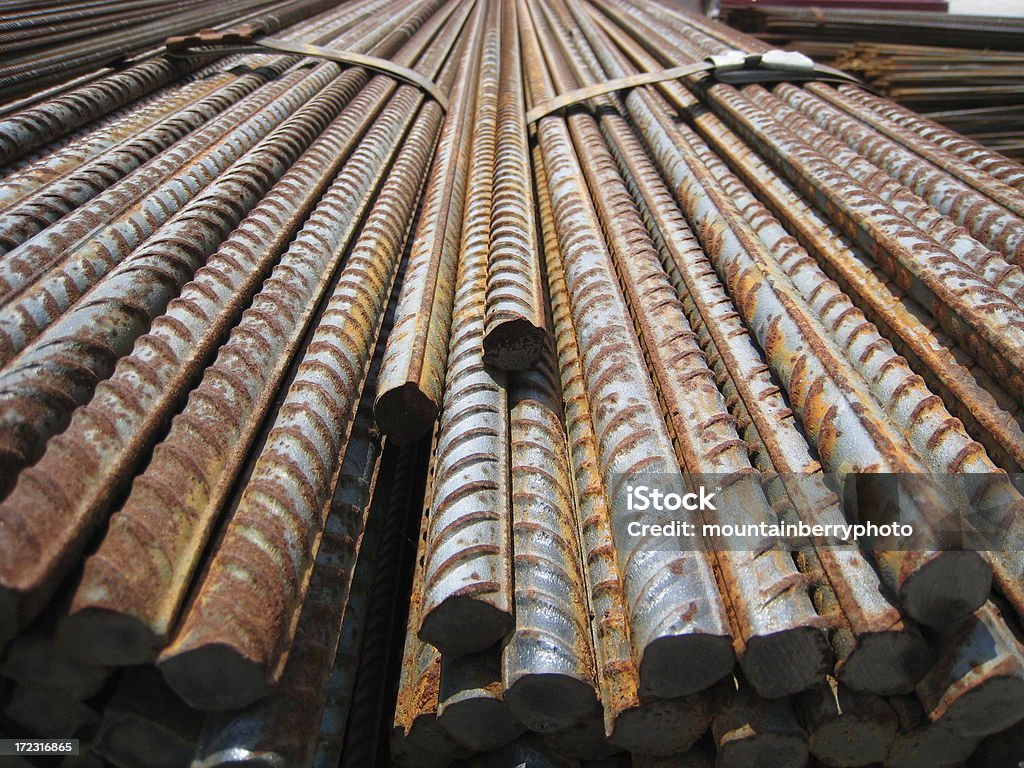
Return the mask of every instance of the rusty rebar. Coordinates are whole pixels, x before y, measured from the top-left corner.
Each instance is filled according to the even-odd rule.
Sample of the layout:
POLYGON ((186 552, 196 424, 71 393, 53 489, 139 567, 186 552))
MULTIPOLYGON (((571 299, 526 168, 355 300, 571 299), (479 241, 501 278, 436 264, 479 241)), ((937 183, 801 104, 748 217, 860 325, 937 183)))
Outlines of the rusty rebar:
POLYGON ((467 178, 470 162, 480 60, 480 45, 472 46, 450 100, 451 104, 433 163, 421 215, 400 296, 394 329, 389 337, 375 407, 376 421, 388 436, 401 444, 410 442, 431 429, 440 411, 450 335, 467 178))
POLYGON ((357 648, 369 608, 369 599, 388 523, 389 478, 380 470, 382 440, 372 423, 372 385, 364 396, 333 495, 288 660, 280 684, 270 696, 236 712, 210 714, 205 720, 193 764, 205 768, 238 763, 248 760, 289 765, 308 765, 312 761, 320 729, 320 722, 334 657, 352 652, 346 642, 357 648))
POLYGON ((204 708, 219 709, 246 704, 261 696, 280 678, 305 590, 311 551, 322 525, 322 505, 337 472, 383 315, 440 122, 441 108, 432 101, 423 108, 394 164, 329 300, 239 504, 194 600, 170 645, 162 654, 158 665, 174 689, 187 700, 204 708), (233 574, 239 566, 247 569, 253 579, 241 584, 233 574), (253 537, 268 541, 269 551, 252 543, 253 537), (211 686, 213 670, 228 673, 211 686))
POLYGON ((395 85, 380 77, 343 114, 241 226, 117 370, 114 376, 25 478, 3 508, 46 527, 43 510, 61 517, 65 539, 54 541, 46 557, 37 549, 29 557, 36 567, 20 571, 20 591, 31 601, 43 600, 69 566, 124 481, 124 466, 135 467, 168 413, 177 407, 180 389, 195 377, 233 322, 338 166, 347 163, 236 329, 157 453, 163 460, 153 463, 111 529, 110 539, 92 564, 97 573, 85 577, 76 609, 91 615, 96 635, 84 625, 74 630, 88 650, 127 663, 149 660, 164 644, 226 492, 314 311, 413 117, 418 94, 411 86, 399 90, 370 126, 395 85), (148 548, 154 560, 119 553, 136 552, 139 532, 167 516, 186 524, 148 548), (164 491, 184 484, 203 490, 185 499, 164 491), (130 591, 109 592, 106 580, 133 585, 130 591), (177 564, 169 574, 160 569, 165 557, 177 564), (261 240, 266 231, 275 232, 274 241, 261 240), (264 253, 254 246, 261 241, 270 247, 264 253), (59 493, 63 502, 49 503, 59 493))
POLYGON ((597 453, 597 439, 592 425, 578 343, 570 315, 568 297, 544 165, 538 146, 534 148, 534 170, 556 341, 577 510, 576 519, 583 555, 583 572, 587 583, 597 674, 608 743, 634 752, 641 751, 662 755, 684 754, 708 727, 711 715, 705 698, 700 694, 665 700, 639 698, 639 676, 630 641, 627 609, 597 453))
POLYGON ((548 343, 533 194, 529 176, 529 158, 524 86, 515 0, 503 0, 501 6, 501 66, 499 76, 496 146, 494 159, 484 338, 484 362, 506 370, 522 370, 530 367, 540 356, 548 343))
MULTIPOLYGON (((718 491, 717 511, 704 513, 704 519, 720 523, 774 520, 774 516, 756 483, 745 445, 740 439, 724 402, 638 212, 596 124, 580 116, 572 128, 577 149, 595 199, 632 315, 670 420, 681 465, 695 482, 715 483, 718 491)), ((781 696, 817 684, 824 676, 830 657, 826 639, 791 557, 762 542, 748 552, 733 551, 729 546, 713 553, 720 576, 719 588, 732 608, 741 661, 747 678, 762 695, 781 696), (763 599, 751 601, 751 595, 763 595, 763 599)), ((606 111, 600 119, 613 141, 626 142, 634 135, 622 119, 606 111)), ((575 84, 556 76, 556 86, 565 91, 575 84)), ((643 151, 636 139, 623 153, 643 151)), ((574 69, 582 75, 582 61, 574 69)))
MULTIPOLYGON (((570 311, 580 345, 585 381, 597 442, 600 467, 609 502, 614 541, 622 575, 642 690, 677 696, 705 688, 723 676, 732 664, 731 635, 708 555, 701 541, 694 550, 664 551, 646 535, 631 537, 626 533, 628 522, 637 516, 626 509, 626 477, 643 472, 659 476, 662 482, 681 483, 673 449, 623 296, 619 290, 611 256, 566 124, 574 117, 548 116, 538 123, 538 136, 545 165, 568 291, 570 311)), ((553 88, 530 17, 521 3, 520 14, 527 78, 534 103, 552 97, 553 88)))
POLYGON ((481 651, 505 637, 513 628, 512 564, 509 487, 509 438, 505 373, 484 364, 481 341, 484 331, 484 313, 498 89, 500 18, 497 7, 489 7, 482 48, 474 131, 454 300, 443 405, 439 426, 427 560, 419 637, 446 654, 455 655, 481 651))
MULTIPOLYGON (((843 478, 849 472, 897 471, 924 474, 926 468, 907 443, 905 436, 891 426, 864 382, 793 288, 773 276, 772 260, 758 236, 699 153, 704 143, 684 126, 672 123, 663 109, 645 99, 641 92, 630 93, 625 102, 661 170, 675 190, 678 200, 741 315, 765 353, 766 361, 781 381, 804 428, 829 470, 843 478)), ((975 553, 876 551, 884 581, 899 594, 908 613, 921 621, 940 623, 963 615, 985 600, 990 576, 987 564, 975 553), (960 573, 955 582, 963 591, 958 594, 933 590, 940 572, 960 573)), ((905 500, 912 518, 924 525, 948 508, 949 502, 926 484, 905 500)), ((623 59, 607 48, 603 62, 615 75, 624 71, 623 59)), ((628 18, 639 30, 657 39, 657 33, 643 22, 628 18)), ((943 576, 942 584, 953 583, 943 576)))
POLYGON ((580 562, 580 550, 561 405, 561 390, 552 350, 546 341, 534 370, 509 373, 511 473, 511 516, 515 582, 515 629, 504 649, 503 666, 504 697, 516 717, 533 731, 545 732, 567 727, 589 715, 598 703, 588 605, 580 562))

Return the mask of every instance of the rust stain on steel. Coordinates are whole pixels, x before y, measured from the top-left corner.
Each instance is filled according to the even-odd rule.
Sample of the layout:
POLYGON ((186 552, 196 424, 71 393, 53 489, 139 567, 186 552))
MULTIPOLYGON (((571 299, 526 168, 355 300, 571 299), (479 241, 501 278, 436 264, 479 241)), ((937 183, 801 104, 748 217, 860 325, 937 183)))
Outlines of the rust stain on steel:
MULTIPOLYGON (((578 152, 598 209, 625 294, 670 422, 680 463, 695 482, 719 482, 717 511, 703 514, 704 521, 722 524, 774 520, 774 515, 756 481, 745 443, 739 438, 734 423, 662 265, 654 245, 595 121, 582 116, 570 119, 578 152)), ((714 551, 720 589, 733 610, 741 664, 747 677, 761 695, 782 696, 816 685, 822 681, 831 661, 826 636, 791 558, 764 541, 750 551, 714 551)), ((601 124, 630 176, 642 163, 650 178, 656 175, 640 143, 623 119, 610 110, 602 111, 601 124)), ((593 77, 584 73, 577 79, 586 85, 593 77)), ((559 85, 562 91, 575 85, 563 80, 559 85)), ((576 65, 578 74, 586 71, 582 64, 576 65)))
MULTIPOLYGON (((116 486, 117 471, 161 421, 148 407, 168 398, 161 386, 172 376, 190 376, 177 368, 200 366, 192 354, 217 343, 216 323, 223 329, 233 319, 216 314, 228 295, 245 286, 255 292, 260 280, 254 247, 268 231, 278 233, 280 247, 290 238, 282 217, 291 216, 295 227, 303 216, 291 208, 307 194, 310 205, 346 157, 351 157, 233 332, 143 474, 123 510, 115 516, 97 555, 90 559, 76 599, 70 630, 89 651, 119 664, 150 661, 167 639, 207 538, 236 473, 313 314, 414 115, 418 99, 415 89, 405 88, 375 117, 395 85, 387 78, 377 78, 347 109, 282 183, 282 188, 260 205, 191 286, 123 364, 123 368, 78 417, 70 435, 88 434, 94 423, 118 424, 123 442, 101 443, 97 454, 88 442, 58 437, 46 458, 28 473, 47 470, 29 490, 28 507, 47 481, 60 476, 66 499, 84 498, 73 510, 81 516, 99 514, 116 486), (86 481, 74 473, 69 480, 60 468, 75 465, 95 467, 86 481), (184 497, 168 489, 190 488, 184 497), (165 520, 178 521, 171 530, 162 525, 165 520), (359 139, 375 118, 364 140, 359 139)), ((265 272, 275 259, 261 256, 265 272)))
MULTIPOLYGON (((664 174, 677 189, 677 198, 742 316, 764 350, 767 361, 782 382, 807 433, 830 470, 844 476, 850 472, 881 471, 924 472, 924 466, 882 414, 863 381, 828 338, 826 332, 786 280, 779 280, 762 266, 771 264, 756 234, 695 150, 704 143, 686 127, 673 124, 662 110, 652 108, 639 91, 626 98, 632 116, 664 174)), ((983 601, 988 589, 988 567, 976 553, 925 552, 880 552, 875 554, 885 583, 900 596, 908 613, 919 621, 943 623, 951 617, 959 617, 983 601), (943 584, 958 584, 959 593, 933 591, 929 585, 944 572, 943 584)), ((927 484, 906 500, 917 508, 916 520, 930 520, 949 503, 927 484)), ((638 29, 655 40, 658 34, 645 24, 638 29)))
MULTIPOLYGON (((206 158, 206 150, 214 148, 227 135, 250 122, 256 114, 294 87, 307 73, 303 70, 288 72, 282 66, 272 74, 278 75, 209 123, 184 138, 133 173, 108 188, 60 221, 54 223, 5 255, 1 273, 4 309, 8 309, 41 279, 72 259, 74 253, 107 227, 133 211, 163 184, 166 197, 167 182, 185 169, 195 172, 208 166, 193 164, 206 158)), ((26 343, 20 340, 0 356, 5 362, 26 343)), ((221 167, 214 163, 193 185, 213 174, 221 167)), ((241 81, 232 85, 245 88, 247 82, 241 81)), ((188 195, 187 185, 178 193, 188 195)), ((127 249, 118 252, 121 257, 127 256, 127 249)), ((172 206, 174 198, 169 198, 165 203, 172 206)))
POLYGON ((534 370, 509 373, 509 395, 511 454, 511 504, 515 583, 515 628, 503 652, 503 680, 506 701, 518 719, 533 731, 559 730, 585 718, 598 702, 588 607, 580 561, 580 546, 575 522, 575 508, 561 404, 561 393, 553 350, 543 350, 534 370))
POLYGON ((194 763, 203 768, 236 760, 243 754, 259 759, 280 761, 284 765, 308 765, 312 760, 334 655, 353 652, 340 641, 355 642, 361 635, 351 636, 352 627, 364 624, 375 571, 376 558, 380 556, 387 519, 386 499, 390 489, 377 484, 382 440, 372 422, 372 397, 375 375, 370 373, 316 554, 306 598, 303 603, 289 657, 280 682, 270 696, 242 710, 229 713, 215 713, 207 716, 194 763), (343 638, 347 627, 350 635, 343 638))
POLYGON ((456 282, 444 398, 439 430, 419 636, 445 654, 457 655, 483 650, 506 636, 513 629, 512 562, 510 521, 508 416, 505 373, 485 365, 482 356, 489 220, 491 209, 491 170, 495 145, 499 51, 499 19, 496 7, 489 6, 484 36, 469 175, 458 273, 456 282))
POLYGON ((436 440, 431 452, 410 600, 409 611, 390 742, 392 760, 406 768, 440 768, 448 765, 454 757, 467 757, 471 752, 457 744, 437 722, 437 710, 439 703, 440 655, 435 648, 417 637, 423 596, 424 570, 428 547, 429 511, 433 496, 432 486, 436 456, 436 440))
POLYGON ((458 79, 435 157, 399 300, 394 329, 388 339, 375 409, 376 420, 388 437, 402 445, 408 443, 430 430, 440 410, 451 325, 452 307, 462 229, 466 179, 469 170, 482 36, 479 18, 464 54, 461 68, 464 75, 458 79))
MULTIPOLYGON (((1021 389, 1020 365, 1024 360, 1024 314, 1014 303, 1004 299, 988 280, 962 269, 956 256, 933 240, 871 191, 854 181, 840 166, 784 125, 776 122, 743 94, 756 92, 757 86, 748 86, 742 93, 726 84, 717 84, 699 75, 693 88, 723 120, 786 175, 808 199, 832 217, 848 236, 875 256, 887 271, 899 278, 899 284, 941 321, 944 328, 961 341, 969 352, 1019 396, 1021 389)), ((644 20, 633 18, 624 21, 624 26, 643 31, 647 39, 659 39, 662 52, 673 48, 644 20)), ((692 47, 689 57, 705 55, 706 48, 692 47)))
MULTIPOLYGON (((625 477, 646 471, 667 478, 679 478, 674 452, 624 299, 618 287, 615 270, 564 118, 552 115, 539 122, 538 133, 567 284, 570 312, 579 342, 584 379, 597 440, 599 463, 608 501, 619 565, 622 571, 635 655, 638 661, 642 690, 665 695, 681 695, 705 688, 728 672, 733 662, 730 632, 708 554, 705 550, 662 551, 646 536, 624 536, 627 523, 636 516, 626 509, 625 477)), ((519 4, 526 69, 534 103, 550 98, 554 91, 526 5, 519 4)))
MULTIPOLYGON (((951 216, 999 249, 1012 256, 1021 253, 1020 231, 1024 225, 1020 220, 1024 213, 1024 193, 963 162, 951 154, 924 141, 912 133, 891 124, 831 87, 812 83, 805 90, 815 95, 816 107, 828 102, 846 115, 832 123, 847 136, 846 140, 867 158, 887 168, 924 198, 947 207, 951 216), (855 118, 854 131, 839 127, 848 122, 850 118, 855 118)), ((822 108, 823 117, 831 120, 833 110, 822 108)))
POLYGON ((86 85, 70 93, 55 97, 45 103, 22 111, 0 121, 0 164, 5 164, 156 89, 201 66, 201 62, 164 58, 160 58, 135 65, 123 72, 115 73, 97 83, 86 85))
POLYGON ((367 220, 316 329, 225 535, 172 644, 162 654, 158 664, 168 681, 185 700, 204 709, 224 709, 247 704, 261 696, 280 679, 307 584, 313 546, 322 526, 323 504, 337 473, 373 348, 440 123, 441 107, 431 102, 423 107, 367 220), (211 672, 227 669, 226 680, 211 672))
POLYGON ((910 221, 937 243, 948 250, 967 267, 974 270, 1008 298, 1018 303, 1024 298, 1024 273, 1019 266, 1009 263, 1004 253, 988 249, 964 228, 923 200, 890 176, 867 161, 784 101, 759 88, 747 88, 744 93, 755 103, 781 122, 796 130, 855 179, 910 221))
MULTIPOLYGON (((617 158, 631 183, 632 194, 655 238, 686 315, 751 452, 754 463, 766 479, 773 510, 783 503, 785 508, 805 511, 814 520, 842 521, 837 499, 824 483, 820 469, 794 419, 793 414, 712 267, 656 170, 626 132, 617 158), (800 475, 798 483, 786 475, 800 475)), ((827 561, 828 569, 819 569, 818 589, 827 589, 830 603, 838 603, 846 627, 832 630, 833 646, 839 655, 837 675, 847 673, 854 683, 882 686, 885 693, 908 690, 924 670, 920 663, 907 670, 907 656, 916 649, 922 661, 928 660, 923 641, 912 627, 905 627, 898 610, 883 596, 877 577, 857 548, 844 548, 841 554, 827 547, 807 555, 827 561), (885 670, 884 674, 870 675, 872 669, 885 670)), ((586 34, 594 32, 584 21, 580 23, 586 34)))
POLYGON ((623 711, 638 704, 639 677, 632 655, 624 592, 613 541, 606 497, 597 457, 596 438, 591 421, 577 341, 569 311, 568 296, 547 183, 547 177, 539 147, 534 147, 533 156, 538 205, 559 367, 575 502, 575 517, 582 553, 582 571, 586 582, 597 677, 607 735, 616 744, 622 736, 619 725, 623 711))
POLYGON ((525 370, 539 358, 548 342, 545 320, 545 298, 541 275, 533 193, 529 172, 528 138, 525 117, 525 98, 515 0, 501 0, 501 63, 499 81, 496 146, 493 170, 493 188, 483 345, 485 362, 506 370, 525 370))
MULTIPOLYGON (((0 530, 0 545, 4 550, 3 594, 22 604, 24 622, 40 609, 62 577, 73 564, 111 497, 122 467, 148 443, 140 434, 155 432, 174 398, 174 391, 161 385, 179 376, 191 379, 199 365, 190 353, 211 352, 232 317, 223 317, 201 337, 203 318, 212 318, 223 293, 242 287, 240 281, 258 256, 254 244, 259 243, 265 224, 282 224, 274 198, 269 200, 211 262, 161 320, 105 386, 101 386, 91 406, 78 412, 68 433, 52 441, 41 462, 27 471, 3 506, 8 527, 0 530), (43 535, 46 530, 62 532, 59 536, 43 535)), ((169 507, 203 510, 208 498, 218 494, 216 478, 231 450, 220 408, 227 403, 246 412, 235 417, 240 421, 253 415, 261 399, 263 376, 257 376, 258 360, 275 359, 266 339, 288 335, 293 312, 312 312, 312 290, 323 287, 330 274, 310 256, 298 262, 310 272, 288 265, 275 272, 208 376, 207 397, 197 394, 189 411, 206 410, 206 418, 187 417, 176 429, 178 436, 158 450, 167 462, 158 462, 150 469, 177 478, 167 486, 157 483, 140 508, 157 521, 169 507), (163 489, 191 487, 203 491, 182 498, 163 489), (174 460, 174 440, 181 442, 181 461, 174 460), (308 274, 322 275, 319 281, 308 280, 308 274), (256 389, 243 397, 251 383, 256 389), (245 371, 241 379, 231 370, 245 371)), ((144 558, 116 556, 117 569, 144 566, 144 558)), ((154 610, 160 602, 149 600, 144 593, 142 604, 154 610)), ((138 552, 134 534, 129 534, 129 551, 138 552)), ((171 596, 169 585, 160 582, 160 595, 171 596)), ((281 190, 290 190, 294 176, 281 190)), ((236 464, 245 453, 244 447, 236 457, 236 464)), ((158 524, 154 529, 171 533, 158 524)))
POLYGON ((856 87, 843 85, 836 90, 851 101, 875 112, 883 118, 890 129, 896 126, 913 132, 929 143, 976 167, 990 176, 1020 190, 1024 190, 1024 167, 1000 154, 886 99, 879 98, 856 87))
POLYGON ((972 334, 962 339, 967 349, 1019 396, 1024 389, 1020 371, 1024 370, 1024 311, 1009 301, 985 279, 962 269, 959 261, 946 249, 936 244, 881 199, 858 184, 820 152, 778 124, 729 86, 710 86, 714 106, 718 106, 735 129, 787 173, 789 177, 817 206, 843 211, 837 220, 847 234, 872 253, 890 274, 901 276, 900 284, 911 290, 911 294, 956 334, 957 323, 967 324, 972 334))
POLYGON ((864 314, 907 360, 957 417, 964 421, 970 433, 981 441, 994 461, 1009 472, 1019 471, 1024 464, 1024 434, 1014 415, 1004 407, 1012 400, 1007 394, 997 400, 989 390, 1000 388, 982 371, 969 368, 957 360, 952 339, 941 337, 919 317, 922 310, 910 308, 917 304, 875 267, 864 252, 848 242, 832 223, 812 208, 778 175, 712 113, 695 108, 696 100, 681 88, 673 92, 673 102, 681 108, 691 109, 700 135, 763 200, 768 207, 850 297, 864 314))
MULTIPOLYGON (((82 166, 95 164, 97 157, 113 153, 137 140, 140 135, 148 135, 153 129, 181 110, 249 74, 250 68, 240 65, 241 57, 231 58, 198 71, 187 78, 104 118, 72 138, 35 159, 16 162, 3 171, 0 193, 0 210, 6 215, 14 205, 31 195, 35 197, 39 189, 79 171, 82 166)), ((139 159, 139 164, 150 158, 150 154, 139 159)))
MULTIPOLYGON (((90 200, 171 146, 188 133, 215 117, 268 81, 271 71, 258 71, 237 76, 225 75, 208 83, 224 85, 216 90, 194 88, 186 92, 170 105, 170 113, 147 130, 64 173, 59 165, 55 178, 6 208, 0 216, 0 253, 5 254, 90 200)), ((32 272, 17 269, 24 261, 10 263, 5 260, 0 275, 0 301, 8 300, 31 280, 32 272)), ((200 81, 197 86, 206 85, 208 81, 200 81)))
MULTIPOLYGON (((0 421, 0 454, 10 456, 0 480, 10 483, 17 468, 38 458, 47 439, 66 425, 71 408, 91 396, 96 381, 108 377, 116 359, 129 351, 131 345, 246 213, 286 171, 300 153, 365 83, 368 75, 363 69, 351 69, 337 77, 340 68, 333 63, 319 67, 266 114, 255 115, 247 133, 225 137, 203 156, 212 165, 197 182, 196 176, 203 163, 193 164, 192 186, 206 189, 183 192, 179 178, 166 183, 146 203, 79 249, 77 257, 8 309, 7 316, 24 319, 23 313, 38 309, 43 313, 29 326, 16 322, 21 333, 11 351, 42 331, 43 337, 0 377, 0 401, 10 406, 0 421), (129 255, 124 252, 179 204, 185 204, 155 235, 129 255), (217 170, 267 132, 265 139, 217 180, 213 180, 217 170), (47 329, 48 322, 105 274, 101 284, 93 289, 88 301, 78 303, 47 329)), ((382 54, 411 34, 411 28, 402 35, 387 34, 382 54)))
POLYGON ((131 466, 176 400, 173 394, 193 377, 267 272, 273 271, 155 453, 157 457, 140 476, 123 509, 115 515, 97 554, 87 562, 67 630, 84 649, 116 663, 150 662, 166 640, 205 540, 264 414, 366 207, 411 117, 415 98, 410 90, 377 112, 395 85, 381 78, 368 86, 259 206, 168 308, 87 406, 77 413, 68 431, 54 440, 40 463, 25 472, 59 488, 67 502, 62 508, 86 521, 101 512, 117 490, 123 466, 131 466), (307 223, 275 268, 275 257, 340 165, 351 155, 307 223), (103 417, 119 426, 116 441, 82 440, 103 417), (144 533, 166 519, 180 519, 181 527, 150 540, 144 533), (67 466, 91 467, 91 472, 67 475, 67 466), (265 232, 277 232, 274 243, 262 243, 265 232), (191 488, 185 497, 167 491, 173 488, 191 488), (253 248, 255 244, 276 246, 267 252, 253 248), (175 563, 162 577, 162 562, 175 563))

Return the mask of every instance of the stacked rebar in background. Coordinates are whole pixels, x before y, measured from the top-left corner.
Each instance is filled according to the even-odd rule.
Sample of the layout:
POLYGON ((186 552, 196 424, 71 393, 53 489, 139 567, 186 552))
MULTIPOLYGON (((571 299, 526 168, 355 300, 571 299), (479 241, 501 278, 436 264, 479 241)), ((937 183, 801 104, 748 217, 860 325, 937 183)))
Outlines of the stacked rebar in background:
POLYGON ((724 10, 723 19, 732 26, 756 34, 767 43, 801 51, 819 61, 826 61, 863 79, 879 93, 944 126, 1018 161, 1024 156, 1024 147, 1019 129, 1024 112, 1024 22, 1017 18, 855 11, 828 9, 816 13, 800 8, 745 7, 724 10))
MULTIPOLYGON (((438 85, 448 102, 386 72, 271 51, 150 58, 32 97, 0 117, 0 734, 81 738, 85 753, 67 766, 644 766, 1000 766, 1023 758, 1024 500, 1008 475, 1024 468, 1024 167, 852 85, 728 84, 707 73, 599 96, 545 113, 549 100, 582 87, 767 45, 668 4, 622 0, 361 0, 343 4, 298 0, 254 20, 248 3, 217 6, 224 29, 243 19, 278 38, 385 59, 438 85), (998 527, 998 547, 859 550, 855 545, 669 545, 629 532, 628 478, 649 477, 689 486, 716 478, 717 509, 686 513, 689 523, 844 522, 850 494, 891 513, 881 477, 902 475, 914 491, 899 507, 923 525, 970 510, 998 527)), ((49 83, 18 79, 23 94, 49 83)))

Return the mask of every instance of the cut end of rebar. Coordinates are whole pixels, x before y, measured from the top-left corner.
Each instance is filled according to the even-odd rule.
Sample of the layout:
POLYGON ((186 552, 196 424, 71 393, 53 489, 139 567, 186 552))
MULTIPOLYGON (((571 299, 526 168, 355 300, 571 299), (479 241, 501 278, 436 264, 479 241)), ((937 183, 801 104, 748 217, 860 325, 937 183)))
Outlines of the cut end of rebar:
POLYGON ((900 597, 907 614, 921 624, 936 628, 947 628, 965 618, 983 605, 990 592, 992 577, 990 565, 979 553, 970 551, 946 551, 933 558, 905 580, 901 587, 900 597))
POLYGON ((799 766, 806 765, 808 760, 808 748, 806 737, 793 733, 777 733, 769 731, 753 734, 747 729, 742 729, 734 734, 728 734, 718 747, 715 764, 717 768, 745 768, 749 766, 799 766))
POLYGON ((485 363, 506 371, 518 371, 530 369, 539 359, 547 342, 547 331, 524 319, 515 319, 498 324, 489 330, 483 340, 483 358, 485 363))
POLYGON ((156 659, 162 643, 148 625, 133 616, 107 609, 90 607, 75 611, 61 621, 59 631, 62 643, 79 659, 86 663, 114 667, 150 664, 156 659))
POLYGON ((592 712, 597 702, 596 692, 593 686, 579 679, 566 675, 550 674, 527 674, 515 681, 505 692, 505 699, 514 714, 529 730, 544 733, 561 730, 579 722, 592 712))
POLYGON ((1024 710, 1024 680, 1014 675, 1002 675, 989 678, 956 698, 941 715, 957 733, 970 738, 982 738, 1005 730, 1021 720, 1024 710))
POLYGON ((841 717, 821 725, 810 734, 809 743, 810 752, 823 763, 830 766, 864 766, 883 763, 896 733, 897 721, 894 713, 891 719, 882 720, 865 717, 841 717))
POLYGON ((663 757, 685 754, 691 750, 710 726, 711 718, 706 696, 693 695, 684 699, 652 700, 639 706, 626 709, 616 718, 608 741, 633 753, 663 757))
POLYGON ((513 716, 506 703, 499 699, 480 697, 473 697, 447 704, 438 716, 438 722, 457 743, 476 752, 486 752, 509 744, 526 729, 513 716))
POLYGON ((665 698, 685 696, 707 689, 730 673, 734 665, 733 645, 731 637, 705 634, 691 634, 664 637, 654 641, 645 648, 639 668, 641 694, 665 698))
POLYGON ((502 610, 484 601, 468 596, 456 595, 445 600, 424 616, 418 634, 419 638, 434 647, 443 654, 454 657, 465 655, 486 649, 505 638, 514 629, 514 620, 509 611, 502 610))
POLYGON ((386 390, 379 394, 374 405, 374 413, 377 424, 387 437, 399 445, 405 445, 413 442, 431 430, 439 414, 438 404, 425 394, 417 384, 407 382, 403 385, 386 390))
POLYGON ((928 671, 935 654, 920 635, 906 631, 892 631, 867 634, 858 638, 857 645, 847 658, 838 665, 836 672, 838 680, 852 690, 886 696, 911 693, 916 683, 928 671))
POLYGON ((191 707, 204 711, 220 711, 240 708, 254 702, 266 694, 269 688, 262 668, 240 655, 236 649, 222 644, 208 644, 189 650, 164 655, 158 661, 157 666, 172 689, 191 707))
POLYGON ((760 696, 766 698, 779 698, 812 688, 824 682, 826 674, 831 671, 832 653, 826 634, 820 627, 804 626, 770 634, 753 637, 748 640, 743 657, 740 661, 746 679, 760 696))

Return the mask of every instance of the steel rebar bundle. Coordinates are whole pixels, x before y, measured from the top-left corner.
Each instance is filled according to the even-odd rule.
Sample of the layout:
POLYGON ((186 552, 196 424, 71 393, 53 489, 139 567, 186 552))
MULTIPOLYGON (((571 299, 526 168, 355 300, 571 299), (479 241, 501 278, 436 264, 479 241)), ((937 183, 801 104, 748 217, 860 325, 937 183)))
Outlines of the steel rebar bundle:
POLYGON ((992 766, 1023 758, 1024 665, 1024 167, 855 85, 793 80, 737 81, 716 70, 594 93, 602 85, 740 50, 754 69, 767 44, 661 0, 307 0, 217 5, 92 0, 52 6, 0 1, 0 44, 20 51, 42 25, 56 43, 87 28, 128 41, 127 28, 167 32, 256 22, 247 50, 218 49, 218 31, 180 59, 154 49, 116 72, 70 45, 53 74, 13 75, 15 92, 38 94, 0 110, 0 735, 80 739, 79 766, 537 767, 992 766), (817 531, 896 524, 913 531, 864 540, 817 531), (653 487, 682 501, 660 510, 636 501, 653 487), (294 54, 256 47, 264 34, 307 47, 294 54), (551 109, 552 100, 584 89, 578 101, 551 109), (199 22, 181 8, 218 14, 199 22))

